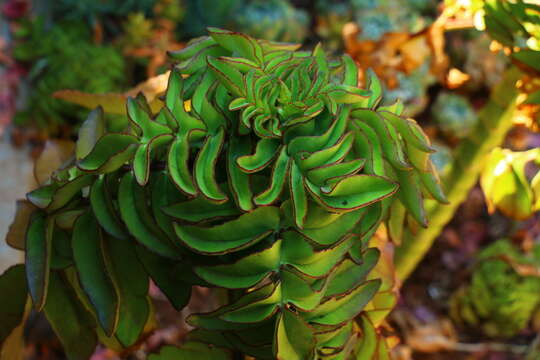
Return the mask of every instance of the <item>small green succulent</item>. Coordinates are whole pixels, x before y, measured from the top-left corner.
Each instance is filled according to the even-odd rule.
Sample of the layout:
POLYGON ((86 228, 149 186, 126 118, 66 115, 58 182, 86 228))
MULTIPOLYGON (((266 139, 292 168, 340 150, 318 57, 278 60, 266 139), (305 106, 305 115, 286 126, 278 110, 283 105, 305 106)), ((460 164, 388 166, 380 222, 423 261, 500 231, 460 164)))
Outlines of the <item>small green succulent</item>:
MULTIPOLYGON (((194 328, 181 348, 168 347, 149 358, 232 359, 243 354, 262 359, 316 359, 389 358, 383 341, 379 341, 374 327, 395 301, 391 289, 381 287, 382 280, 371 271, 378 264, 380 251, 370 246, 370 238, 386 218, 393 203, 400 202, 412 219, 425 226, 424 195, 445 201, 429 154, 434 151, 417 122, 400 116, 402 105, 380 106, 382 86, 373 75, 366 89, 357 88, 358 68, 349 56, 331 61, 318 45, 312 52, 297 51, 298 46, 255 39, 240 33, 211 28, 210 35, 192 42, 184 49, 170 55, 177 64, 171 73, 162 109, 153 114, 144 97, 129 98, 126 105, 130 123, 122 132, 112 132, 97 108, 81 127, 74 161, 55 172, 49 181, 27 195, 26 209, 33 210, 24 242, 26 283, 35 309, 43 311, 72 359, 87 359, 98 341, 120 351, 133 348, 152 327, 153 310, 148 295, 149 278, 162 290, 174 307, 180 310, 188 303, 192 285, 221 289, 221 306, 213 312, 190 315, 187 321, 194 328)), ((3 333, 10 333, 11 320, 3 333)))
POLYGON ((56 126, 67 123, 76 124, 82 122, 86 115, 84 111, 77 107, 65 103, 52 97, 55 91, 66 89, 74 89, 92 93, 103 93, 121 90, 125 82, 125 64, 122 55, 112 46, 94 44, 87 28, 84 24, 69 22, 59 23, 49 29, 39 20, 29 21, 18 31, 14 55, 19 62, 31 64, 30 72, 27 79, 29 83, 29 95, 26 102, 18 110, 15 120, 17 125, 24 125, 31 124, 53 132, 56 126))
POLYGON ((540 304, 540 279, 536 276, 525 276, 518 274, 512 265, 527 265, 537 267, 540 260, 538 246, 531 256, 525 256, 507 239, 501 239, 490 245, 481 252, 478 258, 478 263, 473 272, 470 284, 463 287, 453 295, 451 302, 451 314, 457 321, 480 329, 489 336, 498 337, 510 337, 515 335, 526 327, 534 312, 540 304))
POLYGON ((451 137, 463 138, 470 134, 478 122, 478 118, 476 113, 469 102, 467 98, 457 94, 449 92, 440 92, 431 110, 432 117, 443 133, 451 137))
POLYGON ((308 28, 310 21, 308 14, 304 11, 293 7, 288 0, 248 0, 246 4, 235 14, 233 25, 236 30, 243 32, 258 38, 277 41, 302 43, 308 35, 308 28))

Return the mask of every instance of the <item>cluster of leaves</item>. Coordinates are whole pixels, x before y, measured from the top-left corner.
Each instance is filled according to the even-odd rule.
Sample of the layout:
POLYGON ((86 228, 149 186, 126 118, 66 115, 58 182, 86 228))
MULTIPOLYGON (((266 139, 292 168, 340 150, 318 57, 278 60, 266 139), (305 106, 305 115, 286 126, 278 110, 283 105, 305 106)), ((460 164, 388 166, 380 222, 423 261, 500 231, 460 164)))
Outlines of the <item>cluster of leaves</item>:
POLYGON ((89 29, 83 24, 72 22, 66 22, 48 29, 41 17, 37 19, 25 21, 15 34, 17 38, 17 45, 14 49, 14 56, 16 60, 31 65, 27 79, 32 84, 26 103, 16 116, 16 124, 23 125, 32 122, 41 127, 53 128, 69 119, 75 121, 84 119, 84 112, 80 109, 53 98, 52 95, 55 91, 63 89, 78 89, 89 92, 100 93, 120 90, 125 82, 125 62, 119 51, 109 45, 97 45, 93 43, 89 29))
POLYGON ((507 48, 510 52, 510 56, 517 64, 534 69, 536 71, 540 71, 540 5, 520 0, 513 2, 498 0, 486 0, 483 9, 485 29, 491 37, 507 48))
POLYGON ((478 262, 473 272, 470 284, 466 285, 453 295, 451 302, 451 314, 457 322, 481 329, 489 336, 500 337, 510 337, 515 335, 527 325, 533 314, 540 304, 540 279, 537 274, 522 275, 517 271, 522 267, 538 267, 540 256, 539 248, 537 245, 530 255, 524 255, 507 239, 502 239, 495 242, 483 250, 478 256, 478 262))
MULTIPOLYGON (((330 61, 319 46, 311 52, 296 51, 297 46, 255 39, 242 34, 212 28, 209 36, 197 40, 181 51, 170 54, 178 64, 171 73, 162 108, 153 113, 143 96, 127 99, 127 112, 130 122, 122 131, 112 131, 97 108, 81 127, 74 160, 55 172, 48 182, 29 194, 19 213, 31 213, 24 242, 10 235, 10 244, 26 251, 25 271, 17 270, 18 282, 25 272, 33 307, 43 311, 65 347, 69 358, 89 358, 98 340, 116 350, 133 347, 153 328, 152 309, 147 295, 150 277, 178 310, 187 304, 193 284, 227 290, 226 299, 216 311, 191 315, 187 321, 195 327, 183 348, 168 348, 152 359, 193 354, 190 358, 230 358, 233 351, 265 359, 314 359, 387 358, 385 342, 379 338, 375 328, 397 301, 385 274, 391 273, 387 258, 379 258, 380 251, 370 246, 370 238, 395 204, 400 204, 400 215, 426 226, 423 196, 445 201, 429 155, 434 151, 420 127, 412 120, 400 116, 402 105, 380 106, 382 84, 372 75, 366 90, 357 87, 358 69, 350 56, 330 61)), ((20 215, 17 230, 24 228, 20 215)))
POLYGON ((540 165, 540 148, 536 148, 528 151, 516 152, 507 149, 495 148, 486 160, 486 165, 482 172, 480 182, 485 195, 488 208, 492 213, 496 209, 502 212, 504 215, 517 220, 523 220, 531 217, 536 211, 540 210, 540 172, 536 171, 532 177, 527 170, 529 169, 528 164, 536 163, 536 166, 540 165))

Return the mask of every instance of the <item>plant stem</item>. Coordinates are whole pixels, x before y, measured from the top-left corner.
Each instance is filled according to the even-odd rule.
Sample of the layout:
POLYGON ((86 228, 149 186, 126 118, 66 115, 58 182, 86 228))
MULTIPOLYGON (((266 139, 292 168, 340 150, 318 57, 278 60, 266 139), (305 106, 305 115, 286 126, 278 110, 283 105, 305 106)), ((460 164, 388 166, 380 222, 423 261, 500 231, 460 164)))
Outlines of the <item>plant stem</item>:
POLYGON ((435 239, 441 232, 443 228, 452 218, 459 205, 465 200, 471 188, 475 185, 484 164, 485 156, 493 149, 502 143, 506 134, 512 127, 512 119, 516 106, 517 90, 515 84, 521 75, 517 67, 507 70, 500 84, 495 87, 488 102, 479 113, 479 121, 472 135, 462 141, 455 151, 452 169, 445 180, 444 185, 450 205, 440 204, 430 200, 426 200, 426 209, 430 223, 427 228, 418 230, 416 234, 412 234, 408 229, 404 229, 402 245, 396 249, 395 261, 397 276, 403 283, 416 267, 431 247, 435 239))

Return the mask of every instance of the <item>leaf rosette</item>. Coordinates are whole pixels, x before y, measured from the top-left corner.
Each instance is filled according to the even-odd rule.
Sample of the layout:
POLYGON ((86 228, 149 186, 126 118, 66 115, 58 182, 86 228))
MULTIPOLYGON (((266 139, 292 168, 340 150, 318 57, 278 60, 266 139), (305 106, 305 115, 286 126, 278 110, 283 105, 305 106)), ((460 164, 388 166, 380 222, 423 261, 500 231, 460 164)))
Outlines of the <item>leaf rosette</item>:
MULTIPOLYGON (((265 359, 346 359, 382 353, 386 345, 378 340, 375 328, 364 308, 377 309, 384 296, 379 296, 376 304, 370 303, 381 289, 381 280, 371 275, 381 252, 368 244, 374 232, 399 203, 399 215, 426 227, 423 197, 446 201, 429 155, 434 151, 416 121, 400 116, 402 105, 379 106, 383 88, 373 74, 366 89, 357 88, 358 68, 351 58, 329 59, 319 45, 311 52, 297 50, 299 46, 254 39, 242 34, 211 28, 209 35, 191 42, 184 50, 169 54, 177 63, 171 73, 161 109, 154 113, 143 96, 127 99, 128 126, 121 132, 111 132, 99 109, 93 112, 81 129, 75 159, 54 173, 48 182, 27 196, 34 209, 26 236, 26 276, 33 305, 44 312, 66 346, 83 336, 115 349, 132 348, 154 326, 148 295, 148 279, 152 279, 178 310, 188 303, 192 285, 227 289, 228 299, 214 312, 190 315, 188 322, 195 327, 180 355, 196 351, 226 358, 234 351, 265 359), (70 310, 68 319, 82 326, 73 330, 57 311, 61 301, 70 310), (212 351, 200 343, 217 346, 212 351)), ((88 358, 85 348, 68 347, 70 358, 88 358)))

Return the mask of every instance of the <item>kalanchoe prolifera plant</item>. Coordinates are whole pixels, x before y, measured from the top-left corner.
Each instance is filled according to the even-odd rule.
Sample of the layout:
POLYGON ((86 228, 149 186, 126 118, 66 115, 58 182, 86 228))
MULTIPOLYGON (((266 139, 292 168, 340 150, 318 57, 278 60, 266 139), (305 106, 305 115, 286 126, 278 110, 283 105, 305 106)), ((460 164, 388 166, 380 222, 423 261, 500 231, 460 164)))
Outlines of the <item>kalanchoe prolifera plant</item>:
POLYGON ((384 358, 384 343, 377 342, 374 326, 391 305, 379 296, 378 307, 370 302, 378 293, 381 282, 372 271, 379 258, 379 250, 369 247, 370 238, 398 200, 413 220, 424 225, 423 194, 445 201, 429 157, 433 148, 415 121, 400 117, 401 106, 378 107, 382 87, 373 75, 367 89, 357 88, 358 70, 350 56, 330 61, 319 46, 311 52, 297 51, 298 46, 253 39, 243 34, 210 28, 209 35, 170 55, 177 63, 170 77, 162 109, 154 115, 142 96, 126 102, 130 125, 121 133, 108 132, 99 110, 94 111, 81 129, 74 162, 55 172, 49 182, 27 196, 35 208, 26 236, 26 279, 34 308, 43 311, 63 343, 70 358, 89 358, 97 340, 114 349, 133 348, 152 327, 152 312, 147 296, 150 277, 178 310, 188 302, 192 284, 225 290, 221 307, 211 313, 193 314, 186 321, 195 328, 182 348, 168 348, 150 358, 227 359, 244 354, 261 359, 323 359, 384 358))

